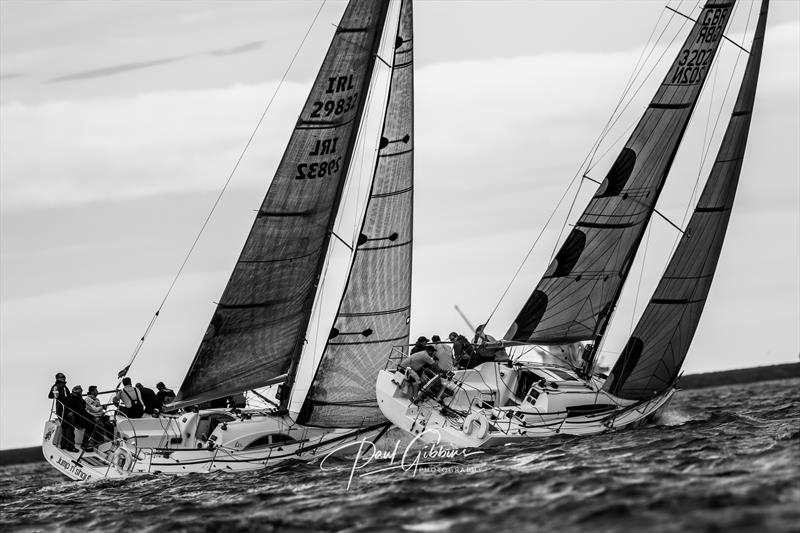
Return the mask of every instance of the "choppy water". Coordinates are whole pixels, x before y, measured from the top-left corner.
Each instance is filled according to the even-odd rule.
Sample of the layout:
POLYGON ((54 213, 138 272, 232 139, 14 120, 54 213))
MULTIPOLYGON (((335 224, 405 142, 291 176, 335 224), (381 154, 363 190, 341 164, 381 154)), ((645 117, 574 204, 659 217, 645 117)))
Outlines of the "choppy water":
POLYGON ((177 476, 154 476, 82 484, 66 481, 46 464, 21 465, 0 470, 0 528, 4 531, 98 530, 119 532, 180 530, 195 531, 494 531, 646 531, 669 532, 700 531, 800 531, 800 379, 738 386, 679 392, 660 424, 593 437, 558 437, 498 449, 464 459, 449 472, 420 469, 416 473, 393 471, 360 478, 358 474, 374 468, 371 464, 357 472, 349 492, 346 488, 353 461, 342 459, 330 464, 333 470, 322 471, 318 465, 295 462, 252 473, 177 476))

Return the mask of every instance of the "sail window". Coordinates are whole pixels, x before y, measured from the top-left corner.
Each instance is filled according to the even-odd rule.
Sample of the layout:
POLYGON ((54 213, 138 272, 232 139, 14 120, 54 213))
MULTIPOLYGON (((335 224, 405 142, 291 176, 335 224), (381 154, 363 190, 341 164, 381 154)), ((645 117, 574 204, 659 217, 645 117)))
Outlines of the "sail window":
POLYGON ((546 294, 539 290, 535 290, 524 306, 517 320, 517 330, 513 337, 516 339, 527 339, 532 335, 544 314, 548 304, 548 298, 546 294))
POLYGON ((286 445, 296 443, 299 441, 287 435, 281 434, 271 434, 262 436, 256 439, 246 446, 245 449, 274 445, 286 445))
POLYGON ((631 149, 626 147, 622 151, 612 166, 597 193, 596 197, 607 197, 619 195, 626 184, 632 173, 636 162, 636 153, 631 149))
POLYGON ((555 260, 557 264, 555 270, 552 275, 554 277, 562 277, 567 275, 571 272, 581 255, 585 247, 586 241, 586 234, 582 231, 574 228, 569 235, 556 256, 555 260))
POLYGON ((564 381, 579 381, 576 376, 573 375, 561 370, 550 368, 548 368, 548 372, 560 378, 564 381))

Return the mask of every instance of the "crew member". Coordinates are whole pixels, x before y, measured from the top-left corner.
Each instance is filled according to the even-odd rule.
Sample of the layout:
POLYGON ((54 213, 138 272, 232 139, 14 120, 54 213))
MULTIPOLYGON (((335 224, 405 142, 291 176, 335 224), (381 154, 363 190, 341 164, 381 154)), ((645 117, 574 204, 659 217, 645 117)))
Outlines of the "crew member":
POLYGON ((156 393, 152 389, 145 387, 140 383, 138 383, 134 386, 139 390, 143 402, 144 408, 144 413, 152 415, 155 409, 158 409, 158 403, 156 393))
POLYGON ((69 409, 65 409, 68 403, 70 394, 67 384, 65 375, 60 372, 55 375, 55 382, 49 391, 48 398, 55 400, 56 414, 59 420, 60 428, 60 434, 59 447, 68 451, 78 451, 74 447, 74 428, 67 418, 72 416, 69 409))
POLYGON ((432 346, 428 346, 429 350, 425 350, 413 353, 409 357, 405 362, 405 366, 409 369, 407 375, 412 386, 412 399, 416 397, 421 386, 426 384, 430 379, 443 372, 429 352, 434 352, 435 350, 432 346))
POLYGON ((159 382, 155 385, 158 391, 156 395, 156 400, 157 408, 160 412, 164 410, 164 405, 172 402, 175 398, 175 394, 172 389, 167 388, 163 382, 159 382))
POLYGON ((114 399, 114 404, 117 405, 120 411, 129 418, 141 418, 144 412, 144 404, 139 390, 132 386, 132 381, 128 376, 122 379, 123 388, 117 391, 117 395, 114 399))
POLYGON ((438 365, 443 371, 447 372, 453 370, 453 349, 449 344, 443 343, 438 335, 433 335, 431 339, 435 349, 435 355, 438 365))
POLYGON ((426 346, 428 346, 429 339, 424 336, 420 336, 410 351, 410 354, 415 354, 413 353, 421 352, 426 350, 426 346))
POLYGON ((451 332, 449 338, 453 345, 454 359, 459 368, 474 368, 478 363, 477 355, 473 347, 465 337, 455 332, 451 332))

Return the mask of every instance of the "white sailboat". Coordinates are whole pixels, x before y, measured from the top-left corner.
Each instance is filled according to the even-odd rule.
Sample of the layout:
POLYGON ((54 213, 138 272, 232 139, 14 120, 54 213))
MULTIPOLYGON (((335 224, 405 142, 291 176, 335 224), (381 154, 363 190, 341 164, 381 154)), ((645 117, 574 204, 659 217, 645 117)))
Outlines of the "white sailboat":
POLYGON ((58 446, 62 422, 53 410, 44 430, 43 453, 58 471, 75 480, 118 478, 138 474, 255 470, 287 458, 310 458, 326 454, 351 440, 377 439, 390 427, 378 408, 373 385, 391 345, 408 343, 409 330, 413 191, 413 37, 411 0, 351 0, 346 8, 241 253, 169 414, 129 419, 117 410, 114 438, 90 450, 69 451, 58 446), (349 248, 347 278, 333 323, 312 326, 330 333, 319 349, 310 348, 311 320, 325 304, 320 293, 333 246, 349 248), (372 143, 375 160, 351 241, 334 232, 337 216, 341 216, 343 191, 355 172, 354 155, 358 143, 372 143), (196 409, 200 403, 281 384, 274 409, 196 409), (365 139, 367 107, 377 101, 383 120, 374 139, 365 139), (382 87, 375 79, 382 68, 384 81, 382 87))
POLYGON ((414 397, 408 386, 408 359, 390 361, 396 366, 380 372, 376 385, 379 404, 385 416, 397 426, 424 441, 463 447, 484 447, 559 434, 588 435, 626 427, 648 420, 669 402, 701 314, 719 258, 741 170, 754 101, 769 2, 763 1, 738 97, 714 165, 691 218, 648 305, 608 376, 594 370, 599 349, 659 196, 734 9, 734 0, 709 0, 700 13, 664 79, 631 136, 502 341, 486 344, 487 349, 522 347, 551 355, 545 358, 513 359, 509 363, 483 362, 474 368, 457 370, 447 377, 435 376, 414 397))

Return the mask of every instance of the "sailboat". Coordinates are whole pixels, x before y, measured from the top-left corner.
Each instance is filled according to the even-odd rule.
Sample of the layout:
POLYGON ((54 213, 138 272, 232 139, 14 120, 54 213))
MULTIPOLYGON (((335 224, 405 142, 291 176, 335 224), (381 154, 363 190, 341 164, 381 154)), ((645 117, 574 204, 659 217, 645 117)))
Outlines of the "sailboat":
POLYGON ((238 260, 174 402, 168 406, 168 413, 129 419, 117 410, 113 439, 90 450, 69 451, 58 446, 62 423, 53 412, 44 430, 43 453, 52 466, 73 480, 120 478, 142 473, 172 473, 255 470, 289 458, 305 459, 322 456, 351 441, 379 439, 389 426, 375 402, 374 381, 391 346, 408 342, 410 314, 413 187, 413 35, 412 0, 351 0, 346 8, 238 260), (357 173, 354 158, 359 142, 376 152, 362 203, 351 240, 334 232, 347 182, 357 173), (327 304, 322 288, 333 247, 349 249, 347 274, 333 323, 311 322, 327 304), (259 394, 269 387, 280 390, 271 408, 203 409, 197 405, 249 391, 259 394), (383 120, 374 139, 368 139, 367 108, 376 101, 383 120), (308 348, 317 330, 330 331, 319 349, 308 348), (377 80, 383 68, 383 85, 377 80), (381 90, 385 100, 375 99, 381 90))
POLYGON ((394 358, 393 367, 380 372, 376 385, 380 408, 391 422, 422 441, 459 447, 486 447, 559 434, 590 435, 642 424, 663 410, 675 392, 676 381, 698 325, 720 255, 743 162, 756 89, 769 2, 762 3, 747 64, 733 111, 712 169, 692 215, 645 310, 608 375, 594 368, 601 344, 679 146, 731 17, 735 1, 710 0, 705 4, 653 98, 599 187, 502 340, 484 342, 484 350, 524 348, 550 357, 513 358, 506 363, 488 361, 444 376, 432 374, 418 393, 409 386, 409 359, 394 358))

